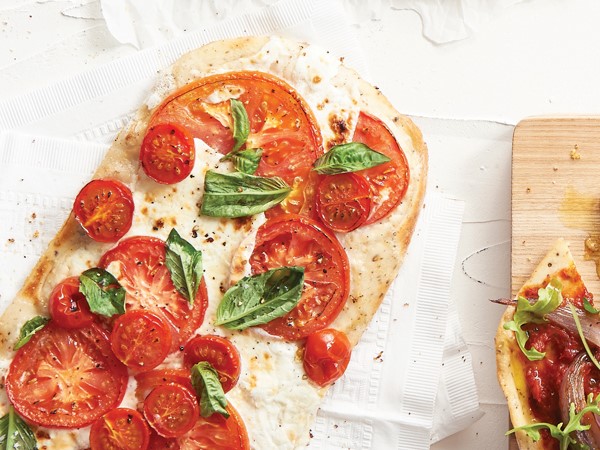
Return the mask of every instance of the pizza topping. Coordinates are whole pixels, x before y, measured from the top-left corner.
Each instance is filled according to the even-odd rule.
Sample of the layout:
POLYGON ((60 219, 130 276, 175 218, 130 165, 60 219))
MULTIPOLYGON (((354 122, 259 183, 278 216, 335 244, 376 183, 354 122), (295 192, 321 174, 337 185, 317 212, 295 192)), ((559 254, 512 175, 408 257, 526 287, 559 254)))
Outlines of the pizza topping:
POLYGON ((0 448, 5 449, 21 449, 28 450, 37 448, 37 441, 34 434, 27 424, 15 411, 12 405, 10 405, 7 413, 0 420, 0 448))
POLYGON ((64 328, 72 329, 79 328, 90 325, 94 321, 94 317, 84 295, 79 291, 80 282, 78 277, 71 277, 62 281, 55 287, 50 295, 48 303, 48 308, 52 319, 64 328))
POLYGON ((134 208, 133 196, 129 188, 119 181, 108 179, 97 179, 90 182, 79 192, 74 202, 73 211, 76 219, 91 238, 97 241, 106 243, 115 242, 125 235, 130 228, 132 223, 134 208))
POLYGON ((119 317, 114 323, 110 338, 112 351, 120 361, 134 371, 147 371, 153 369, 165 359, 169 352, 172 340, 170 326, 163 318, 151 312, 142 310, 133 310, 119 317))
POLYGON ((101 268, 93 268, 85 271, 79 276, 80 286, 80 291, 85 297, 92 312, 108 317, 118 314, 123 314, 125 311, 125 290, 111 273, 101 268))
POLYGON ((383 154, 373 150, 364 144, 356 142, 352 142, 335 146, 315 161, 313 170, 322 175, 329 175, 360 171, 380 165, 390 161, 390 158, 383 154))
POLYGON ((170 383, 172 384, 162 384, 153 389, 145 399, 143 408, 144 416, 152 428, 160 435, 164 437, 171 438, 180 436, 186 433, 192 429, 199 415, 199 410, 197 400, 193 393, 180 384, 170 383))
POLYGON ((173 283, 177 290, 192 304, 196 296, 203 277, 202 256, 202 252, 194 248, 192 244, 183 239, 175 229, 172 229, 166 242, 166 254, 165 263, 170 272, 173 283))
POLYGON ((600 310, 597 309, 591 304, 589 299, 588 298, 584 298, 583 301, 583 306, 585 311, 591 314, 595 314, 594 315, 600 314, 600 310))
POLYGON ((325 386, 332 383, 341 377, 344 373, 350 361, 352 347, 345 333, 334 329, 324 329, 308 336, 306 340, 303 362, 303 366, 307 375, 312 381, 321 386, 325 386))
POLYGON ((19 338, 17 342, 14 347, 14 350, 18 350, 23 346, 30 341, 31 337, 37 332, 44 328, 50 319, 42 316, 36 316, 27 321, 22 327, 20 331, 19 338))
POLYGON ((92 426, 90 432, 90 444, 91 450, 147 450, 149 443, 149 428, 144 419, 138 411, 127 408, 116 408, 107 413, 95 421, 92 426))
POLYGON ((235 99, 230 99, 231 112, 233 123, 233 131, 234 145, 229 154, 237 152, 247 141, 250 131, 250 124, 248 116, 243 104, 243 103, 235 99))
POLYGON ((163 184, 174 184, 183 180, 192 172, 195 161, 195 149, 192 137, 184 127, 173 123, 158 123, 151 126, 143 140, 140 152, 140 161, 145 174, 157 182, 163 184))
POLYGON ((195 391, 191 383, 190 372, 188 369, 157 369, 146 372, 144 372, 134 375, 137 382, 136 391, 136 397, 142 402, 154 388, 164 384, 176 383, 186 387, 191 392, 195 391))
POLYGON ((302 294, 305 268, 301 267, 281 267, 276 269, 272 269, 262 273, 244 277, 226 292, 217 310, 216 323, 230 329, 242 330, 249 327, 267 323, 290 312, 298 303, 302 294))
POLYGON ((191 370, 191 381, 197 395, 200 399, 200 412, 203 417, 208 417, 215 413, 220 414, 227 418, 230 416, 226 408, 228 403, 223 391, 218 372, 214 369, 210 363, 206 361, 201 361, 193 366, 191 370))
POLYGON ((232 161, 236 169, 241 172, 251 175, 255 173, 262 157, 263 151, 262 147, 257 149, 247 149, 235 152, 235 153, 232 152, 226 155, 223 159, 228 159, 232 161))
POLYGON ((263 212, 280 203, 290 194, 291 189, 282 178, 274 177, 270 178, 251 175, 240 172, 225 174, 209 171, 205 175, 204 195, 201 210, 201 214, 209 216, 235 218, 249 216, 263 212))

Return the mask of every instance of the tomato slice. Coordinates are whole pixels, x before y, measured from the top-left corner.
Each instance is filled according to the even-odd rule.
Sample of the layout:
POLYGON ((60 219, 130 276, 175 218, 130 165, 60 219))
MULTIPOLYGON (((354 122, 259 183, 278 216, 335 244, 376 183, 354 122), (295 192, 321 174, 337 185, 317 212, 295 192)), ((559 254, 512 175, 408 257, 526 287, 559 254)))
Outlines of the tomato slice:
POLYGON ((233 344, 229 340, 219 336, 211 335, 206 335, 202 336, 196 336, 187 343, 184 350, 184 364, 189 368, 201 361, 208 361, 217 372, 224 391, 227 392, 236 384, 239 378, 241 370, 240 357, 239 353, 233 344))
POLYGON ((149 443, 149 428, 144 419, 139 412, 128 408, 116 408, 107 413, 95 421, 90 430, 90 444, 91 450, 147 450, 149 443))
POLYGON ((172 340, 171 351, 184 344, 203 321, 205 311, 208 304, 206 286, 203 279, 192 307, 174 286, 170 274, 165 264, 165 242, 157 238, 142 236, 137 236, 123 240, 115 247, 104 254, 99 263, 102 268, 107 268, 112 263, 119 264, 119 270, 114 271, 118 276, 118 280, 126 290, 126 310, 143 309, 151 311, 165 319, 172 328, 172 340))
POLYGON ((153 389, 145 399, 143 409, 145 418, 153 429, 160 435, 164 437, 178 437, 188 432, 193 428, 200 413, 197 399, 195 395, 188 389, 179 384, 173 383, 161 385, 153 389))
POLYGON ((345 304, 349 291, 349 265, 346 253, 334 235, 329 232, 321 225, 307 218, 289 214, 270 219, 258 229, 255 248, 250 258, 251 269, 254 274, 261 273, 274 268, 286 266, 301 266, 305 268, 304 285, 302 296, 297 306, 284 316, 275 319, 263 326, 266 331, 289 340, 300 339, 329 325, 339 313, 345 304))
POLYGON ((181 181, 191 174, 195 161, 195 149, 193 139, 184 128, 174 123, 156 123, 149 128, 143 140, 140 152, 140 162, 145 173, 151 178, 161 184, 173 184, 181 181))
POLYGON ((322 140, 317 123, 308 105, 293 88, 282 80, 269 74, 249 71, 242 71, 212 75, 189 84, 165 100, 158 108, 151 119, 150 126, 161 123, 179 123, 194 137, 200 138, 211 147, 225 154, 232 150, 234 143, 230 99, 235 98, 244 104, 250 123, 250 131, 245 148, 263 148, 263 156, 255 174, 262 176, 280 176, 294 189, 282 205, 284 210, 290 212, 300 212, 303 206, 312 194, 308 181, 313 162, 323 153, 322 140))
POLYGON ((153 369, 165 359, 169 352, 172 343, 171 328, 162 317, 146 310, 132 310, 118 317, 113 326, 110 338, 112 351, 118 359, 131 369, 135 371, 147 371, 153 369))
POLYGON ((319 184, 316 197, 316 209, 323 223, 335 232, 349 232, 363 225, 369 216, 371 208, 371 190, 365 179, 352 173, 341 174, 325 176, 319 184))
POLYGON ((74 202, 73 211, 76 219, 91 238, 99 242, 109 243, 117 241, 127 233, 131 226, 133 217, 134 207, 133 197, 129 188, 119 181, 110 179, 96 179, 85 185, 76 197, 74 202))
POLYGON ((169 384, 174 383, 182 385, 192 392, 194 391, 191 382, 191 373, 189 369, 157 369, 150 371, 134 375, 137 382, 136 393, 136 397, 142 402, 154 388, 164 384, 169 384))
POLYGON ((89 326, 94 321, 94 317, 84 296, 79 290, 79 277, 70 277, 60 282, 53 290, 50 295, 48 306, 50 315, 54 321, 64 328, 73 329, 89 326))
POLYGON ((408 187, 410 177, 408 163, 404 154, 391 132, 381 120, 365 113, 360 112, 353 138, 354 142, 362 143, 379 152, 389 157, 391 161, 375 167, 356 172, 367 180, 373 192, 372 199, 373 203, 371 213, 366 223, 370 224, 378 221, 390 213, 403 199, 408 187))
POLYGON ((20 415, 29 421, 41 426, 63 428, 76 428, 88 425, 120 403, 123 398, 128 380, 127 369, 113 356, 106 332, 95 323, 87 327, 71 330, 63 329, 52 319, 43 329, 34 334, 30 341, 17 352, 9 368, 6 378, 6 390, 10 401, 20 415))
POLYGON ((180 450, 180 446, 176 439, 172 438, 166 438, 159 435, 156 432, 152 431, 150 437, 150 441, 149 450, 180 450))
POLYGON ((324 386, 332 383, 343 375, 349 363, 351 355, 351 345, 345 333, 334 329, 324 329, 308 336, 306 340, 303 362, 304 369, 308 377, 318 385, 324 386))

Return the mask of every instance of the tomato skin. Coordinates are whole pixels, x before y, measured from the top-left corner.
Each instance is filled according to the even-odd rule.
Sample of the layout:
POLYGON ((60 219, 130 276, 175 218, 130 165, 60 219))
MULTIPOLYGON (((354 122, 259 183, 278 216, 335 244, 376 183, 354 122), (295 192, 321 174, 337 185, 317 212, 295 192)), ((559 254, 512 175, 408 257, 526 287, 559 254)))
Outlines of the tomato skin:
POLYGON ((180 450, 180 446, 175 438, 167 438, 163 437, 156 433, 157 432, 152 431, 150 438, 149 450, 180 450))
POLYGON ((95 324, 74 330, 66 330, 51 320, 46 326, 35 334, 27 344, 18 350, 9 368, 5 382, 8 398, 20 415, 28 421, 37 425, 55 428, 78 428, 89 425, 102 415, 114 408, 122 401, 127 386, 128 378, 127 369, 112 354, 107 334, 101 327, 95 324))
POLYGON ((128 232, 133 221, 134 203, 131 191, 125 184, 113 179, 97 179, 91 181, 83 187, 76 197, 73 206, 73 212, 77 220, 90 238, 96 241, 106 243, 116 242, 128 232))
POLYGON ((366 222, 371 210, 371 190, 365 179, 352 173, 343 173, 323 177, 317 189, 316 206, 317 213, 324 224, 334 231, 344 233, 357 229, 366 222))
POLYGON ((152 390, 148 395, 144 401, 144 416, 152 428, 161 436, 171 438, 180 436, 188 432, 193 428, 200 413, 197 399, 195 395, 188 389, 179 384, 173 383, 160 385, 152 390))
POLYGON ((287 214, 270 219, 260 227, 257 233, 255 248, 250 258, 250 264, 253 274, 261 273, 273 268, 285 266, 301 266, 305 268, 303 292, 298 305, 287 314, 271 321, 262 327, 269 333, 290 340, 297 340, 326 327, 334 320, 342 309, 347 299, 349 292, 350 275, 347 255, 335 236, 320 224, 308 218, 292 214, 287 214))
POLYGON ((341 377, 344 373, 350 360, 352 348, 346 334, 334 329, 324 329, 308 336, 306 340, 303 363, 304 370, 308 377, 314 382, 320 386, 325 386, 332 383, 341 377))
POLYGON ((238 381, 241 371, 240 355, 235 346, 229 340, 219 336, 211 335, 204 335, 202 336, 196 336, 187 343, 184 350, 184 364, 189 368, 201 361, 208 361, 217 372, 224 392, 229 392, 238 381))
POLYGON ((48 308, 52 319, 62 327, 68 329, 73 329, 85 327, 90 325, 94 322, 94 317, 84 296, 79 290, 79 277, 70 277, 57 284, 49 296, 48 308))
POLYGON ((161 363, 168 355, 172 342, 171 329, 168 323, 161 317, 151 312, 143 310, 132 310, 118 317, 113 326, 110 338, 112 350, 116 357, 131 369, 138 372, 151 370, 161 363))
POLYGON ((195 149, 193 139, 185 128, 175 123, 158 123, 150 126, 143 140, 140 152, 140 161, 145 174, 157 182, 163 184, 175 184, 189 176, 193 169, 195 162, 195 149))
POLYGON ((157 238, 145 236, 135 236, 123 240, 116 246, 104 254, 98 265, 106 270, 111 263, 119 264, 119 274, 117 278, 126 291, 126 310, 146 309, 166 319, 172 328, 172 338, 171 351, 175 351, 179 346, 184 345, 196 329, 201 325, 208 302, 208 298, 204 278, 201 283, 192 307, 173 285, 170 274, 165 264, 165 242, 157 238))
POLYGON ((134 410, 127 408, 117 408, 110 411, 95 421, 92 426, 90 432, 90 444, 91 450, 146 450, 149 445, 149 438, 150 432, 149 428, 141 414, 134 410))
POLYGON ((191 382, 191 373, 189 369, 156 369, 150 371, 137 374, 134 376, 137 382, 136 397, 142 402, 154 388, 164 384, 170 384, 172 383, 179 384, 186 388, 191 392, 195 392, 191 382))

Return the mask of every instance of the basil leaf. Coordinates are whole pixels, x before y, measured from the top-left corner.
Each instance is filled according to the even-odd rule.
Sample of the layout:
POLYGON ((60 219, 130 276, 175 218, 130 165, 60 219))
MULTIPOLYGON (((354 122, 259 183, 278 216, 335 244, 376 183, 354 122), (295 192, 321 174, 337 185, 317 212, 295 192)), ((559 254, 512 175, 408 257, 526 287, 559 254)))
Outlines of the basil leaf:
POLYGON ((192 384, 200 400, 201 413, 202 417, 209 417, 214 413, 218 413, 228 418, 229 414, 226 408, 228 403, 222 388, 217 371, 213 368, 211 364, 205 361, 201 361, 193 366, 191 370, 191 378, 192 384))
POLYGON ((583 306, 585 310, 586 311, 591 314, 600 314, 600 310, 596 309, 590 302, 589 299, 584 297, 583 302, 583 306))
POLYGON ((233 128, 234 146, 230 153, 236 153, 246 141, 248 137, 250 129, 250 125, 247 113, 242 102, 235 99, 230 99, 230 104, 233 121, 233 128))
POLYGON ((93 268, 85 271, 80 275, 80 291, 85 297, 92 312, 105 316, 110 317, 116 314, 123 314, 125 311, 125 290, 119 283, 115 277, 107 271, 101 268, 93 268))
POLYGON ((17 342, 14 347, 14 350, 17 350, 26 344, 36 332, 42 329, 48 322, 49 318, 41 316, 36 316, 26 322, 21 328, 19 338, 17 342))
POLYGON ((36 436, 29 427, 15 411, 12 405, 10 405, 8 413, 1 418, 0 419, 0 450, 11 450, 15 449, 28 450, 38 450, 36 436))
POLYGON ((202 257, 202 252, 196 249, 179 235, 177 231, 173 228, 168 237, 166 243, 166 254, 165 263, 170 273, 174 286, 192 305, 196 296, 203 276, 202 257))
POLYGON ((226 292, 217 310, 215 324, 231 329, 242 330, 249 327, 266 323, 291 311, 297 304, 301 297, 304 280, 304 268, 296 266, 273 269, 257 275, 244 277, 226 292))
POLYGON ((352 142, 352 143, 343 144, 334 146, 326 153, 315 161, 313 165, 313 169, 320 174, 328 174, 326 175, 354 172, 373 167, 390 161, 390 158, 383 154, 375 151, 361 143, 352 142))
POLYGON ((537 360, 544 359, 545 353, 540 352, 533 348, 528 350, 525 346, 529 337, 526 331, 521 328, 527 323, 542 323, 546 321, 544 317, 547 314, 555 310, 562 302, 561 290, 562 286, 557 279, 553 279, 546 287, 538 290, 538 300, 534 303, 530 303, 525 297, 518 297, 516 310, 513 316, 513 320, 504 324, 504 329, 514 331, 518 345, 527 358, 532 361, 537 360))
POLYGON ((203 202, 201 208, 201 214, 209 216, 234 218, 248 216, 263 212, 284 200, 292 190, 280 177, 260 177, 239 172, 228 174, 224 174, 208 171, 205 178, 205 190, 203 202))
POLYGON ((236 169, 241 172, 248 174, 254 174, 257 169, 261 159, 263 151, 263 149, 260 148, 256 149, 247 149, 239 151, 232 155, 230 159, 231 159, 236 169))

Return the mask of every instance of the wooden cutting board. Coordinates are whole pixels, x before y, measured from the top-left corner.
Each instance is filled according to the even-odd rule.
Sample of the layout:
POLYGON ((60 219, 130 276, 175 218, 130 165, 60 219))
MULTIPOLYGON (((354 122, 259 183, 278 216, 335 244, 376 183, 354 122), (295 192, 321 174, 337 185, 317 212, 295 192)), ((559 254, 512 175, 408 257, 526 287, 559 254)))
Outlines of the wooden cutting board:
MULTIPOLYGON (((516 126, 513 138, 512 169, 512 230, 511 291, 514 296, 556 239, 563 236, 569 244, 579 270, 589 290, 600 300, 600 282, 595 263, 590 257, 600 260, 600 117, 535 117, 524 120, 516 126), (598 245, 598 253, 592 253, 586 249, 586 239, 589 245, 598 245)), ((508 448, 517 450, 516 442, 512 439, 508 448)))

